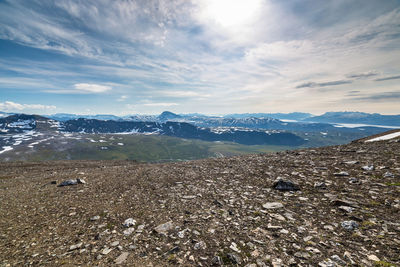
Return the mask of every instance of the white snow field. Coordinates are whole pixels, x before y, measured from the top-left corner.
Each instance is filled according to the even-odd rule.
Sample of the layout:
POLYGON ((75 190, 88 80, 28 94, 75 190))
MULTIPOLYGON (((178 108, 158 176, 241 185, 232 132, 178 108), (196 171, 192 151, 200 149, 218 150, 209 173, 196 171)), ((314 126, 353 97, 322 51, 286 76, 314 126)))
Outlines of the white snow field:
POLYGON ((389 140, 400 136, 400 131, 394 133, 392 133, 385 135, 381 136, 371 139, 364 141, 367 142, 371 142, 378 141, 389 140))

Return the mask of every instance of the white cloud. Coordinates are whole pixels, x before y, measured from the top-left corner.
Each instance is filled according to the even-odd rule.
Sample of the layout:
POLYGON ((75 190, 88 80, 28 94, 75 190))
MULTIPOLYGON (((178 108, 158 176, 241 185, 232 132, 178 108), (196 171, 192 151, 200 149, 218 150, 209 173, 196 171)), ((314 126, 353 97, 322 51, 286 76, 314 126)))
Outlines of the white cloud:
POLYGON ((144 106, 155 107, 164 107, 177 106, 180 104, 174 103, 170 103, 162 102, 156 103, 157 102, 153 103, 148 103, 140 104, 144 106))
POLYGON ((126 95, 121 95, 117 100, 118 102, 122 102, 126 100, 127 98, 128 100, 128 96, 126 95))
POLYGON ((88 83, 77 83, 79 84, 74 84, 74 88, 79 91, 83 92, 92 93, 102 93, 110 90, 113 88, 110 86, 103 85, 88 83))
POLYGON ((0 102, 0 110, 7 111, 13 111, 32 110, 52 110, 56 109, 56 106, 52 105, 32 104, 23 104, 17 103, 10 101, 6 101, 4 102, 0 102))
POLYGON ((281 41, 270 43, 262 43, 257 46, 246 51, 245 56, 247 60, 258 60, 256 61, 265 60, 291 60, 308 56, 315 50, 313 43, 309 40, 292 40, 287 42, 281 41))
POLYGON ((204 97, 204 98, 212 96, 210 94, 197 92, 191 91, 173 91, 169 90, 167 91, 161 91, 158 93, 165 96, 182 98, 189 97, 204 97))
POLYGON ((307 101, 315 96, 315 103, 320 102, 323 109, 327 98, 335 105, 343 99, 343 91, 368 88, 373 94, 391 81, 380 77, 395 77, 400 66, 398 49, 400 8, 392 8, 390 4, 368 1, 356 11, 346 8, 347 1, 328 2, 306 1, 302 9, 295 8, 297 1, 250 0, 244 5, 241 0, 199 0, 193 1, 179 0, 117 1, 102 0, 94 1, 45 1, 39 5, 34 1, 12 0, 0 4, 0 38, 45 50, 57 51, 79 60, 82 64, 73 65, 68 61, 40 61, 33 59, 18 65, 7 58, 0 61, 2 69, 19 73, 14 77, 0 78, 0 87, 63 94, 85 94, 115 92, 114 100, 124 102, 127 96, 137 99, 151 99, 155 103, 144 102, 134 107, 152 111, 162 107, 178 105, 180 110, 185 108, 189 111, 223 112, 222 106, 228 112, 273 110, 288 111, 317 105, 307 101), (335 87, 328 81, 340 81, 351 78, 354 82, 335 87), (71 77, 78 81, 89 81, 94 83, 78 83, 71 86, 71 77), (102 83, 105 79, 116 81, 121 84, 102 83), (316 84, 322 84, 326 91, 318 90, 316 84), (296 90, 295 86, 315 82, 296 90), (372 83, 373 78, 381 79, 381 83, 372 83))

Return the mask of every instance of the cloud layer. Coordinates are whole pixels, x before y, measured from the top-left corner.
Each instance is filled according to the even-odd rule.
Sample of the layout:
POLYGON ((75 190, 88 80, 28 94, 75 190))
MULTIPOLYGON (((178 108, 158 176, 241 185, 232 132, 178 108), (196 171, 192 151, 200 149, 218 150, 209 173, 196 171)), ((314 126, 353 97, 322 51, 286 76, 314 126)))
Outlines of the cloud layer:
POLYGON ((18 112, 28 110, 33 111, 31 110, 42 111, 46 111, 46 112, 55 110, 57 106, 51 105, 31 104, 23 104, 17 103, 10 101, 6 101, 4 102, 0 102, 0 110, 8 112, 18 112))
POLYGON ((169 105, 177 112, 227 113, 240 112, 277 112, 304 111, 320 113, 329 110, 355 110, 388 113, 399 113, 389 96, 375 103, 373 97, 383 92, 400 92, 397 80, 400 76, 400 4, 395 0, 378 1, 370 0, 304 1, 248 0, 244 6, 243 1, 179 0, 109 0, 85 1, 71 0, 59 1, 43 0, 39 1, 7 0, 0 3, 0 98, 21 102, 47 100, 55 104, 59 112, 83 112, 88 109, 95 113, 109 113, 122 114, 131 112, 127 105, 134 106, 136 112, 157 113, 169 105), (362 91, 365 99, 362 105, 350 91, 362 91))

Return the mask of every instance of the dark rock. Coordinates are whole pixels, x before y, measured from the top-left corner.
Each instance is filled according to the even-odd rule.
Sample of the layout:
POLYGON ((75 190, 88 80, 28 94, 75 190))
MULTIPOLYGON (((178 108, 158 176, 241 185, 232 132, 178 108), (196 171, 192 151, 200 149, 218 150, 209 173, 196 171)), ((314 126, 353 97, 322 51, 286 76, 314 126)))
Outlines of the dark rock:
POLYGON ((358 228, 358 224, 354 221, 343 221, 341 224, 342 228, 346 229, 344 230, 352 231, 358 228))
POLYGON ((223 205, 220 201, 216 200, 214 200, 213 203, 215 205, 218 207, 223 207, 223 205))
POLYGON ((356 203, 356 202, 348 200, 342 199, 335 199, 333 200, 332 200, 331 204, 335 206, 346 206, 356 208, 360 206, 356 203))
POLYGON ((180 251, 180 247, 178 246, 173 247, 171 250, 170 250, 166 253, 168 254, 175 254, 180 251))
POLYGON ((68 186, 73 185, 82 184, 86 184, 86 182, 82 179, 81 179, 77 178, 79 179, 74 179, 66 180, 59 184, 58 187, 68 186))
POLYGON ((292 181, 279 179, 279 180, 274 183, 273 188, 280 191, 296 191, 300 190, 299 186, 293 183, 292 181))
POLYGON ((341 177, 345 176, 349 176, 349 173, 344 171, 341 171, 337 173, 334 173, 335 176, 340 176, 341 177))
POLYGON ((221 266, 223 263, 221 258, 222 257, 216 256, 212 259, 211 264, 213 266, 221 266))
POLYGON ((242 262, 242 260, 240 256, 235 253, 229 253, 228 252, 227 257, 231 263, 236 264, 241 264, 242 262))
POLYGON ((59 187, 74 185, 77 185, 78 183, 76 179, 72 179, 64 181, 57 186, 59 187))

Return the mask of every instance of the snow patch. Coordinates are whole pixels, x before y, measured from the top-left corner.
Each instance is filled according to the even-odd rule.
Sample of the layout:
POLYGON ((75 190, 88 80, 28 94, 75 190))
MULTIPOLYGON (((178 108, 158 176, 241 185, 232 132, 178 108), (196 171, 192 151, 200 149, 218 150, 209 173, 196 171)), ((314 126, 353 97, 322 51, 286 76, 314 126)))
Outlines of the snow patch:
POLYGON ((383 128, 392 129, 396 129, 400 128, 400 126, 393 126, 381 125, 363 124, 358 124, 340 123, 336 124, 336 123, 332 125, 337 128, 351 128, 368 127, 374 127, 383 128))
POLYGON ((3 150, 0 151, 0 154, 4 153, 4 152, 12 150, 14 148, 11 146, 5 146, 4 145, 3 150))
POLYGON ((371 139, 364 141, 367 142, 371 142, 378 141, 389 140, 400 136, 400 131, 398 132, 397 132, 381 136, 371 139))

